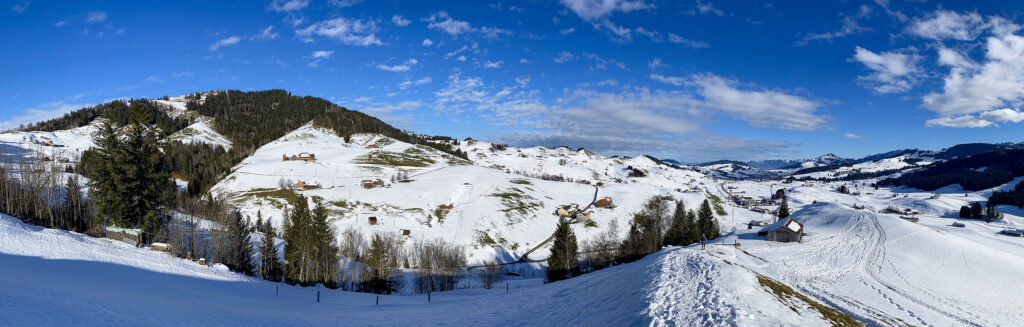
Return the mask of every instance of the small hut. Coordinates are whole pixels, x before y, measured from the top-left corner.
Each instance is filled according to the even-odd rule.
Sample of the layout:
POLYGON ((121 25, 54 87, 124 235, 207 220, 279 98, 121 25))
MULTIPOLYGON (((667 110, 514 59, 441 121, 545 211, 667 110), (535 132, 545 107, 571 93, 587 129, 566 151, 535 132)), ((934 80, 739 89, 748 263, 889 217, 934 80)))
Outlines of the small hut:
POLYGON ((372 216, 368 218, 368 223, 371 225, 377 225, 378 222, 377 217, 372 216))
POLYGON ((767 240, 781 242, 801 242, 804 230, 803 224, 792 218, 786 218, 765 227, 758 231, 758 236, 767 236, 767 240))
POLYGON ((380 148, 375 144, 371 144, 366 146, 366 149, 375 149, 380 148))
POLYGON ((407 229, 401 229, 401 234, 405 236, 410 236, 411 234, 411 230, 407 229))
POLYGON ((137 247, 142 244, 142 234, 141 229, 122 228, 114 226, 107 226, 105 229, 105 237, 109 239, 125 242, 126 243, 137 247))
POLYGON ((310 183, 299 181, 294 186, 295 189, 306 190, 312 190, 319 189, 321 185, 314 183, 310 183))
POLYGON ((605 207, 609 207, 613 205, 612 198, 610 197, 604 197, 596 202, 595 205, 597 207, 601 207, 601 208, 605 207))

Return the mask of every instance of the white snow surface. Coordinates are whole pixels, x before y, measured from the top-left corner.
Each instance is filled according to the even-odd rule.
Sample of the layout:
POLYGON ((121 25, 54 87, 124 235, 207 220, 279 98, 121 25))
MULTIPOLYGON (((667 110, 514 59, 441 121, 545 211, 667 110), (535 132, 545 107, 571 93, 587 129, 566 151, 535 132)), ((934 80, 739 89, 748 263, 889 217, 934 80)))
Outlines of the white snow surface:
POLYGON ((213 129, 213 118, 205 117, 198 117, 194 123, 166 138, 173 141, 179 141, 188 144, 199 142, 222 147, 226 150, 230 150, 232 145, 231 141, 213 129))

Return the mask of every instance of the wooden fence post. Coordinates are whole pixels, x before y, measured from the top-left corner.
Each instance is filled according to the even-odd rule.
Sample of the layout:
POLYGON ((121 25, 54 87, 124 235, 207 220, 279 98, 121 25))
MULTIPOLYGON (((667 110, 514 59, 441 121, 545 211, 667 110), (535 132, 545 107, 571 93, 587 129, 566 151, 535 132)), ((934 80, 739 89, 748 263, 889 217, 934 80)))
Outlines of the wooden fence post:
POLYGON ((431 301, 431 294, 432 293, 428 292, 428 303, 432 302, 431 301))
POLYGON ((376 304, 374 305, 379 305, 379 295, 377 295, 376 298, 376 304))
POLYGON ((321 302, 320 301, 320 291, 317 291, 317 303, 321 302))

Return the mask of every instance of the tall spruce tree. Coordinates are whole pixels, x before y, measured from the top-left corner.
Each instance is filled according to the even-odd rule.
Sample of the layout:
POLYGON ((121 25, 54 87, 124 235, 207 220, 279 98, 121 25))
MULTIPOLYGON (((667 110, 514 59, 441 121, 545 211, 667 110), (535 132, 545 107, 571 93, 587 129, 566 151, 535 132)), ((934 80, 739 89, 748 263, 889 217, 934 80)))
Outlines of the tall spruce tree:
POLYGON ((242 216, 238 209, 231 212, 231 218, 228 233, 229 250, 226 265, 233 270, 248 275, 253 274, 252 255, 252 246, 250 242, 250 234, 251 228, 246 218, 242 216))
POLYGON ((340 263, 338 247, 335 243, 335 236, 329 221, 329 212, 320 199, 316 197, 315 206, 312 210, 310 232, 311 241, 310 246, 312 246, 314 271, 313 276, 314 282, 332 285, 337 281, 337 277, 340 267, 340 263))
POLYGON ((791 214, 789 209, 787 197, 783 195, 782 200, 782 201, 778 210, 777 221, 786 218, 791 214))
POLYGON ((670 226, 664 238, 665 245, 674 245, 672 246, 686 245, 688 240, 688 229, 691 227, 686 225, 687 221, 687 211, 682 200, 676 202, 675 207, 670 226))
POLYGON ((307 199, 301 195, 293 204, 293 208, 284 216, 286 224, 283 237, 285 241, 284 251, 284 255, 287 262, 286 269, 287 277, 290 282, 306 284, 308 281, 308 264, 312 256, 308 251, 309 247, 309 234, 310 218, 307 199))
POLYGON ((264 236, 259 250, 260 254, 260 274, 263 279, 277 282, 281 280, 282 274, 282 265, 278 257, 278 253, 275 244, 276 231, 272 224, 267 224, 264 232, 264 236))
POLYGON ((567 219, 560 219, 555 232, 552 246, 551 253, 548 259, 548 267, 546 271, 548 283, 573 277, 578 271, 579 266, 578 261, 578 245, 576 237, 567 219))
POLYGON ((88 226, 86 219, 84 200, 81 190, 78 175, 74 174, 67 178, 65 187, 66 189, 63 205, 63 211, 70 221, 68 227, 76 231, 83 232, 88 226))
POLYGON ((163 162, 158 140, 159 136, 157 129, 148 125, 153 121, 153 114, 140 102, 132 102, 129 111, 131 118, 123 129, 124 133, 123 138, 111 123, 103 124, 94 137, 97 147, 93 162, 94 166, 90 171, 91 187, 96 198, 97 216, 97 223, 101 224, 110 223, 121 227, 140 228, 145 232, 144 236, 155 235, 163 225, 166 218, 164 208, 171 185, 169 175, 163 162))
POLYGON ((717 221, 715 218, 709 202, 705 199, 698 212, 698 219, 697 223, 704 239, 709 240, 718 237, 720 233, 717 221))

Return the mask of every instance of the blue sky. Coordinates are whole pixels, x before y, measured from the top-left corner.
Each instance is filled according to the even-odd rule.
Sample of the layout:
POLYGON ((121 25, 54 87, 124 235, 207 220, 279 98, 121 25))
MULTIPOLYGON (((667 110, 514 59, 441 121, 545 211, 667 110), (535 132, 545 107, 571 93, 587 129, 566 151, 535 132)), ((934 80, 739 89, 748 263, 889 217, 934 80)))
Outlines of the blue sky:
POLYGON ((575 0, 502 2, 452 1, 293 0, 262 2, 82 2, 4 1, 0 30, 6 38, 0 45, 0 128, 53 117, 81 107, 127 97, 156 97, 219 89, 259 90, 277 88, 324 98, 419 133, 477 138, 523 146, 535 145, 585 147, 603 154, 647 154, 689 162, 719 159, 759 159, 813 157, 830 152, 851 158, 901 148, 937 149, 963 142, 1024 142, 1024 48, 1022 2, 846 1, 753 2, 737 1, 575 0))

